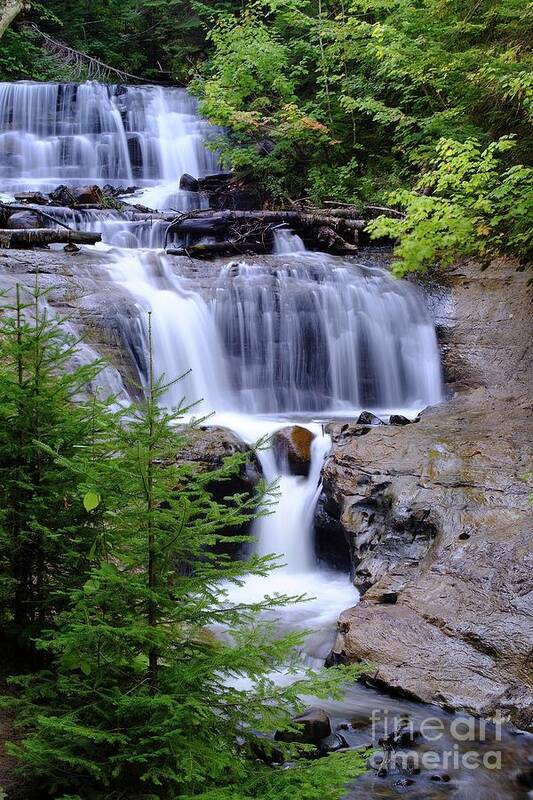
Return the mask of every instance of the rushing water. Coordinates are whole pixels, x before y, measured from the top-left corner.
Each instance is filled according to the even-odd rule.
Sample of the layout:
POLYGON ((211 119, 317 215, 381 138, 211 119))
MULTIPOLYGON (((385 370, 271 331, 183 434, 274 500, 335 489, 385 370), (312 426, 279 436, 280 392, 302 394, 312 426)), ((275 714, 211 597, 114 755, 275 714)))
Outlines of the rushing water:
MULTIPOLYGON (((306 663, 320 666, 332 645, 338 613, 359 599, 347 575, 318 568, 313 548, 313 513, 320 489, 320 470, 331 443, 321 424, 334 416, 354 419, 364 408, 386 417, 395 411, 409 416, 441 399, 440 361, 433 325, 414 285, 392 279, 386 270, 364 260, 334 258, 306 252, 301 239, 284 228, 275 231, 275 254, 269 258, 234 261, 221 267, 211 266, 208 280, 201 280, 186 260, 172 259, 154 249, 162 246, 167 225, 160 221, 129 219, 126 213, 97 210, 54 209, 57 217, 79 228, 103 231, 104 241, 121 248, 101 256, 113 282, 134 297, 139 315, 122 319, 124 341, 146 341, 147 311, 152 311, 155 369, 169 380, 186 373, 182 380, 169 388, 163 400, 169 406, 198 400, 197 414, 216 412, 212 422, 229 427, 250 443, 296 420, 314 433, 308 477, 293 476, 285 468, 279 478, 280 500, 274 514, 258 519, 253 530, 259 554, 278 553, 282 567, 267 578, 253 578, 231 592, 231 600, 259 598, 266 593, 309 594, 315 599, 283 610, 279 624, 282 629, 311 628, 301 655, 306 663)), ((203 146, 210 127, 196 115, 194 102, 183 90, 148 87, 23 83, 0 85, 0 176, 2 191, 54 188, 58 184, 135 184, 143 188, 137 199, 153 208, 186 209, 202 203, 202 198, 177 189, 182 172, 197 176, 216 170, 216 158, 203 146)), ((334 718, 354 721, 350 730, 357 731, 370 708, 398 705, 359 686, 351 690, 345 704, 328 707, 334 718)), ((394 787, 367 776, 351 796, 370 798, 396 796, 394 787)), ((271 448, 259 452, 265 478, 273 480, 280 471, 271 448)), ((498 799, 480 780, 466 784, 467 798, 498 799)), ((141 381, 146 379, 146 353, 137 347, 134 352, 141 381)), ((442 796, 426 786, 419 798, 442 796)))
MULTIPOLYGON (((183 89, 148 86, 109 86, 91 82, 80 84, 0 83, 0 180, 4 193, 32 189, 48 192, 58 185, 136 185, 144 189, 135 200, 153 209, 164 208, 181 210, 203 204, 200 196, 178 190, 179 180, 185 171, 197 177, 217 170, 217 158, 203 145, 211 127, 196 115, 196 102, 183 89)), ((57 216, 81 229, 103 232, 105 240, 117 246, 161 246, 162 241, 148 223, 139 226, 130 222, 124 215, 63 209, 55 212, 57 216), (131 236, 114 237, 124 230, 131 236)))
POLYGON ((75 184, 98 183, 139 183, 155 189, 157 194, 166 184, 177 183, 184 172, 195 175, 216 170, 216 158, 205 149, 204 142, 209 126, 195 114, 196 103, 183 89, 166 89, 150 86, 109 86, 91 82, 80 84, 0 83, 0 176, 5 186, 8 179, 24 189, 29 187, 54 188, 59 183, 75 184))
POLYGON ((111 268, 112 277, 135 295, 141 307, 154 309, 155 368, 169 379, 193 369, 181 383, 170 387, 165 399, 170 404, 177 404, 183 395, 203 402, 200 410, 270 415, 353 415, 359 409, 370 408, 385 415, 401 410, 413 413, 440 400, 440 362, 434 329, 416 289, 408 283, 394 280, 383 270, 318 254, 301 254, 298 259, 273 258, 264 263, 235 262, 221 268, 210 289, 200 292, 194 281, 180 274, 165 254, 133 251, 120 254, 111 268))

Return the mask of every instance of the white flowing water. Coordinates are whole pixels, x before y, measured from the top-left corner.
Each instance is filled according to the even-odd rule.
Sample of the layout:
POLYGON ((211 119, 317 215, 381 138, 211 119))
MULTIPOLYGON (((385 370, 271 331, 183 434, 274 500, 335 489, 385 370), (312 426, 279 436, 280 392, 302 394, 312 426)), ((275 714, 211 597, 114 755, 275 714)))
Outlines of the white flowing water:
MULTIPOLYGON (((182 89, 147 86, 112 86, 91 82, 80 84, 19 83, 0 83, 0 182, 3 193, 10 197, 17 191, 34 190, 47 192, 62 184, 70 187, 88 185, 136 186, 141 188, 131 200, 153 209, 171 209, 179 211, 208 206, 203 195, 179 190, 179 179, 186 172, 196 178, 218 170, 217 157, 205 147, 205 139, 215 130, 196 114, 196 101, 182 89)), ((167 224, 152 220, 134 221, 128 213, 56 208, 47 211, 76 229, 102 233, 104 241, 118 247, 163 247, 167 224)))
POLYGON ((274 257, 259 263, 231 263, 221 268, 206 288, 200 289, 196 277, 191 277, 164 254, 129 250, 118 253, 109 268, 115 282, 122 284, 136 299, 144 317, 151 310, 156 373, 168 381, 191 370, 181 381, 169 387, 163 400, 170 406, 199 399, 193 411, 198 415, 216 412, 211 422, 233 429, 245 442, 252 443, 295 421, 314 433, 308 478, 280 472, 272 448, 258 452, 266 480, 279 479, 279 501, 273 514, 258 519, 253 529, 258 554, 279 553, 281 567, 267 578, 250 578, 243 587, 230 589, 229 600, 258 599, 265 594, 309 595, 315 599, 283 610, 280 628, 313 628, 313 635, 307 638, 304 656, 313 665, 324 659, 333 643, 334 623, 339 611, 355 603, 358 596, 347 575, 319 569, 313 549, 313 514, 320 491, 320 472, 331 443, 320 421, 342 416, 354 419, 364 407, 386 417, 393 412, 413 416, 423 407, 440 399, 440 365, 434 330, 415 287, 392 279, 384 270, 312 253, 274 257))
POLYGON ((293 253, 300 253, 305 252, 306 248, 304 243, 300 236, 299 236, 289 229, 285 228, 281 228, 274 231, 274 253, 281 255, 285 255, 293 253))
POLYGON ((195 177, 217 169, 216 157, 204 148, 204 141, 210 129, 208 124, 196 115, 196 102, 182 89, 147 86, 112 86, 91 82, 80 84, 19 83, 0 83, 0 175, 4 188, 9 184, 25 189, 34 188, 49 190, 61 183, 69 185, 137 183, 146 187, 146 197, 152 200, 152 208, 171 207, 181 174, 187 172, 195 177))
MULTIPOLYGON (((120 248, 108 256, 110 277, 136 299, 138 318, 121 320, 127 342, 146 337, 147 312, 151 310, 156 373, 170 381, 183 374, 183 379, 169 387, 162 401, 171 406, 199 401, 193 412, 199 415, 216 412, 212 423, 227 425, 249 443, 295 421, 314 432, 310 471, 306 478, 284 473, 279 476, 280 499, 275 512, 256 521, 253 532, 259 554, 279 553, 282 566, 267 579, 252 579, 231 595, 253 596, 276 591, 293 595, 308 594, 317 599, 283 611, 281 626, 314 628, 305 650, 310 658, 324 659, 330 644, 337 612, 358 600, 348 576, 318 569, 313 549, 313 513, 320 489, 320 470, 330 445, 321 423, 335 417, 355 418, 365 408, 386 417, 395 411, 409 416, 440 399, 440 364, 434 329, 416 288, 369 264, 307 252, 301 239, 285 227, 275 231, 275 256, 209 267, 206 279, 154 249, 163 245, 167 222, 131 218, 119 211, 55 208, 52 213, 73 226, 102 232, 106 242, 120 248)), ((197 116, 195 102, 183 90, 152 87, 21 83, 0 85, 0 178, 4 192, 33 189, 49 191, 62 182, 68 186, 136 183, 143 191, 134 198, 152 208, 187 210, 205 202, 201 195, 178 190, 182 173, 198 177, 217 170, 216 158, 204 145, 212 129, 197 116)), ((271 449, 259 453, 264 474, 271 481, 280 473, 271 449)), ((147 378, 142 353, 138 363, 141 381, 147 378)))

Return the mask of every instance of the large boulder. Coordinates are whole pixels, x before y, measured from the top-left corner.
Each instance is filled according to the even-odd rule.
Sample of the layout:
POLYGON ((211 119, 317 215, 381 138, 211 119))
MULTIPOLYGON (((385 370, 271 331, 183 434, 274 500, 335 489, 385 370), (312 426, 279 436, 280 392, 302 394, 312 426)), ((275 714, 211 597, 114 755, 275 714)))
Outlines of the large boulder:
POLYGON ((333 447, 323 471, 323 495, 318 510, 318 525, 324 526, 324 508, 330 533, 345 541, 350 553, 355 582, 363 593, 362 603, 340 615, 336 645, 328 662, 366 660, 373 665, 366 679, 377 685, 450 708, 463 708, 477 714, 508 713, 521 726, 533 725, 533 627, 531 515, 527 474, 531 472, 531 383, 527 368, 531 360, 530 307, 527 275, 508 262, 499 262, 483 272, 478 266, 465 264, 445 276, 444 302, 436 310, 446 334, 444 373, 461 392, 452 400, 422 414, 417 425, 377 426, 358 436, 354 425, 331 425, 333 447))
POLYGON ((18 211, 10 215, 7 221, 7 227, 10 229, 33 229, 41 227, 41 220, 37 214, 28 209, 29 210, 18 211))
POLYGON ((219 483, 215 488, 215 494, 221 497, 225 497, 238 493, 251 493, 261 478, 261 469, 255 453, 230 429, 219 426, 204 426, 192 431, 188 442, 178 455, 178 459, 180 463, 194 464, 203 472, 213 471, 221 467, 226 458, 238 452, 246 453, 248 457, 239 472, 219 483))
POLYGON ((272 437, 272 445, 276 458, 277 465, 281 471, 290 473, 296 475, 307 476, 309 472, 311 459, 311 446, 314 438, 314 434, 306 428, 296 425, 283 428, 275 432, 272 437))
POLYGON ((184 173, 181 177, 179 183, 179 189, 184 191, 195 192, 199 192, 199 184, 198 179, 194 177, 187 173, 184 173))

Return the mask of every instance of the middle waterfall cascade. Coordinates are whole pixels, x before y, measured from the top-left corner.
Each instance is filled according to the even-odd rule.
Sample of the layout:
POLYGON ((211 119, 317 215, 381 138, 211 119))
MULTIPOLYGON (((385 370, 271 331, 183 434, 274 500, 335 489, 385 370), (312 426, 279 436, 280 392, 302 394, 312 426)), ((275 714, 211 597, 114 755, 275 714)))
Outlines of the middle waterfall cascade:
MULTIPOLYGON (((183 262, 158 253, 128 250, 117 254, 109 268, 114 279, 133 295, 143 313, 151 309, 156 373, 168 381, 192 368, 182 381, 170 386, 163 400, 170 406, 202 399, 193 411, 199 415, 215 412, 212 423, 228 427, 250 444, 296 420, 314 433, 309 477, 282 474, 279 479, 280 498, 274 513, 258 519, 253 530, 259 554, 280 553, 283 567, 266 578, 250 578, 243 587, 230 587, 227 599, 237 603, 277 592, 294 596, 309 594, 315 600, 296 604, 285 610, 279 624, 288 628, 313 628, 314 634, 306 639, 303 656, 312 666, 323 662, 333 643, 334 622, 339 611, 357 602, 357 594, 345 574, 330 572, 317 565, 313 550, 313 514, 320 490, 320 472, 331 443, 317 420, 338 417, 356 418, 363 408, 387 415, 397 412, 413 417, 423 406, 440 401, 440 364, 435 332, 416 287, 394 279, 383 269, 314 253, 292 252, 249 262, 232 262, 219 268, 211 265, 207 282, 183 262)), ((266 480, 274 480, 279 472, 272 448, 258 453, 266 480)))
POLYGON ((208 289, 200 290, 195 279, 174 271, 171 259, 163 254, 128 251, 119 254, 111 268, 113 278, 127 288, 144 308, 153 308, 156 371, 170 379, 193 369, 183 381, 170 388, 165 401, 177 405, 184 394, 189 401, 202 400, 198 413, 225 412, 271 415, 352 416, 367 407, 386 416, 392 413, 413 413, 440 400, 440 364, 435 332, 416 288, 407 282, 394 280, 382 269, 355 264, 316 253, 299 254, 297 258, 274 257, 259 263, 234 262, 222 267, 208 289))

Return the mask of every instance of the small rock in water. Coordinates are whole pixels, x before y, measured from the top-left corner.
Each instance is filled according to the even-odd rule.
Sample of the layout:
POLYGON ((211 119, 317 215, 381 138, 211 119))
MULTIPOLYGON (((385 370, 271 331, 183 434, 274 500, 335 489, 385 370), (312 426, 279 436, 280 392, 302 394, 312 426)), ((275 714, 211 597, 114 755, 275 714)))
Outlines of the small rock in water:
POLYGON ((390 425, 396 425, 401 426, 411 424, 418 422, 420 418, 418 416, 413 420, 411 420, 406 417, 398 414, 394 414, 390 416, 389 421, 390 425))
POLYGON ((323 709, 316 707, 312 707, 299 716, 292 719, 293 723, 303 726, 298 732, 284 731, 280 731, 276 732, 275 739, 279 741, 292 742, 297 742, 309 744, 317 744, 331 735, 331 727, 329 717, 323 709))
POLYGON ((59 185, 56 189, 49 193, 49 197, 51 202, 56 205, 65 206, 71 206, 75 202, 75 198, 70 189, 65 185, 59 185))
POLYGON ((363 411, 359 416, 357 423, 359 425, 384 425, 383 421, 373 413, 368 411, 363 411))
POLYGON ((48 203, 48 199, 42 193, 38 192, 32 192, 31 191, 27 192, 15 193, 14 198, 19 202, 30 203, 38 205, 45 205, 48 203))
POLYGON ((71 207, 78 204, 85 205, 98 205, 102 202, 103 194, 102 189, 96 185, 90 185, 78 187, 68 187, 65 185, 60 185, 49 194, 50 201, 55 205, 71 207))
POLYGON ((85 186, 74 188, 71 191, 74 197, 75 203, 78 204, 98 205, 101 203, 103 196, 102 190, 96 184, 91 186, 85 186))
POLYGON ((346 740, 341 734, 337 733, 333 733, 323 739, 320 743, 320 750, 325 753, 329 752, 333 752, 338 750, 344 747, 349 747, 349 744, 346 740))
POLYGON ((436 773, 430 776, 430 780, 436 782, 450 782, 451 778, 450 775, 449 775, 445 773, 441 774, 436 773))
POLYGON ((7 227, 10 229, 30 229, 39 228, 41 225, 39 216, 30 210, 25 210, 11 214, 7 222, 7 227))
POLYGON ((198 180, 188 173, 184 173, 181 177, 179 183, 179 189, 184 191, 197 192, 199 191, 199 184, 198 180))
POLYGON ((308 476, 309 472, 311 457, 311 445, 315 435, 307 429, 300 426, 296 425, 281 429, 274 434, 272 438, 272 444, 276 459, 277 464, 280 469, 288 468, 289 472, 294 475, 308 476))

